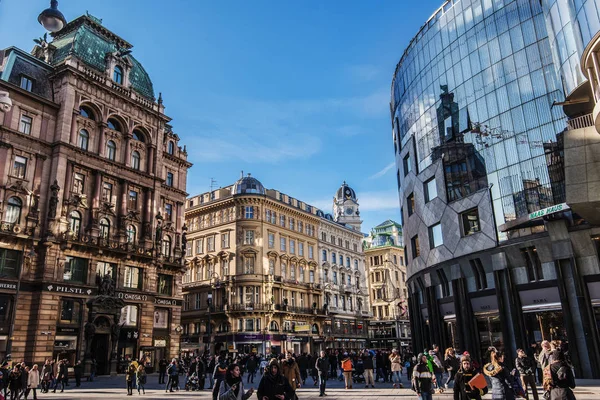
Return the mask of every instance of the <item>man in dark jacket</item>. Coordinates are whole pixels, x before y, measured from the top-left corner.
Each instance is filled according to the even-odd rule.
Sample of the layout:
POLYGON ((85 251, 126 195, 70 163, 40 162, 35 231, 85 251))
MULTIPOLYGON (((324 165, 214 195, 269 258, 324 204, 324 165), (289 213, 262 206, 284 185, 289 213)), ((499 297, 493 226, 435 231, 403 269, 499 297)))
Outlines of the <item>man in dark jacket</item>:
POLYGON ((214 382, 212 396, 213 394, 213 400, 217 400, 219 389, 220 384, 225 378, 227 370, 227 364, 224 356, 220 356, 216 358, 216 363, 213 374, 214 382))
POLYGON ((83 366, 80 360, 78 360, 74 366, 74 374, 76 382, 76 387, 80 387, 81 385, 81 380, 83 373, 83 366))
POLYGON ((258 363, 255 355, 253 353, 248 359, 246 362, 246 369, 248 372, 247 383, 254 383, 254 380, 258 366, 258 363))
POLYGON ((523 349, 518 349, 517 352, 518 357, 515 362, 516 367, 519 372, 521 379, 526 398, 528 398, 528 391, 527 386, 530 386, 535 400, 539 399, 536 386, 535 373, 537 366, 537 364, 532 358, 528 357, 523 349))
POLYGON ((461 361, 461 366, 455 376, 454 391, 453 400, 481 400, 482 396, 486 394, 488 390, 486 386, 484 389, 472 388, 469 383, 477 373, 474 367, 472 366, 470 358, 464 357, 461 361))
POLYGON ((309 360, 306 354, 302 353, 297 359, 296 361, 298 364, 299 369, 302 382, 302 385, 305 385, 305 382, 308 375, 308 364, 309 360))
POLYGON ((263 400, 266 398, 269 400, 280 400, 282 395, 286 400, 295 398, 295 394, 287 379, 281 374, 279 365, 276 360, 272 360, 261 380, 258 387, 257 392, 258 399, 263 400))
POLYGON ((412 378, 413 382, 413 387, 422 400, 432 400, 433 382, 435 378, 429 369, 427 363, 427 357, 421 353, 418 357, 418 363, 414 369, 412 378))
POLYGON ((158 383, 161 384, 165 384, 165 380, 167 365, 168 365, 167 361, 163 358, 159 361, 159 378, 158 383))
POLYGON ((320 397, 323 397, 325 394, 326 385, 328 370, 329 372, 330 366, 329 359, 326 354, 325 351, 321 351, 320 356, 316 361, 315 366, 316 370, 318 371, 320 383, 320 397))
POLYGON ((365 388, 368 388, 370 382, 372 388, 374 388, 374 381, 373 372, 374 368, 373 355, 366 348, 361 358, 363 362, 364 375, 365 379, 365 388))
POLYGON ((337 358, 333 351, 330 352, 329 359, 330 373, 330 377, 335 379, 337 376, 337 358))

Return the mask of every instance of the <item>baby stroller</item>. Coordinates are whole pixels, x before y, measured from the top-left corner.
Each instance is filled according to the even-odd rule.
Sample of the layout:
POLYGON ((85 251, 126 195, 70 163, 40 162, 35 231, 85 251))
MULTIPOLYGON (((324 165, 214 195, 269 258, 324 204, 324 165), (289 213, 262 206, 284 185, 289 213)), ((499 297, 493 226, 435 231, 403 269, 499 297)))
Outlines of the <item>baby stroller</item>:
POLYGON ((199 381, 197 374, 193 373, 188 379, 185 385, 185 390, 188 391, 195 391, 200 390, 199 381))
POLYGON ((363 383, 365 382, 364 373, 364 369, 363 365, 362 360, 359 360, 356 364, 353 372, 352 373, 352 379, 354 383, 363 383))

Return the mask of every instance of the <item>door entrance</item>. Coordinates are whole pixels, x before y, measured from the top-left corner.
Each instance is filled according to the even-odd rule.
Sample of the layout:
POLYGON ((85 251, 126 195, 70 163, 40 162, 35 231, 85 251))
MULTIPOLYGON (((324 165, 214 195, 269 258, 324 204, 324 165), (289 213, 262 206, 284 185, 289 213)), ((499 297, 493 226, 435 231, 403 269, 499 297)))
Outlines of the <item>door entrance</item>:
POLYGON ((106 375, 110 374, 110 357, 109 334, 95 334, 92 344, 92 353, 95 357, 97 365, 97 375, 106 375))

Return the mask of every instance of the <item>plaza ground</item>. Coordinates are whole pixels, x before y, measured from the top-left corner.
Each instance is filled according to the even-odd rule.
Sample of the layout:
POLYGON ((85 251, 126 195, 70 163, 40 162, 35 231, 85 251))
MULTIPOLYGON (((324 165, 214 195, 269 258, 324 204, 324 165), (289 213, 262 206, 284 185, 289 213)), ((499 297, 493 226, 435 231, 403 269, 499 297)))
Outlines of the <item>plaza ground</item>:
MULTIPOLYGON (((183 390, 172 393, 166 393, 163 385, 158 385, 158 374, 148 375, 148 383, 146 387, 146 395, 138 395, 134 388, 134 396, 126 396, 125 376, 121 375, 114 377, 99 377, 93 382, 82 382, 81 388, 76 388, 74 380, 70 380, 70 386, 62 393, 58 393, 38 394, 38 399, 83 400, 109 398, 113 400, 140 397, 148 400, 169 399, 177 400, 182 399, 212 399, 211 391, 206 389, 198 392, 187 392, 183 390)), ((416 394, 409 389, 392 389, 391 384, 377 383, 375 389, 366 389, 360 384, 354 384, 353 390, 346 390, 342 382, 335 380, 329 380, 326 391, 328 400, 339 399, 349 400, 380 399, 417 399, 416 394)), ((579 380, 575 393, 578 400, 596 399, 600 400, 600 380, 579 380)), ((313 386, 312 379, 308 378, 306 386, 299 389, 298 394, 299 399, 319 399, 319 392, 317 387, 313 386)), ((451 390, 446 394, 434 395, 434 399, 452 399, 451 390)), ((257 377, 254 384, 245 385, 246 389, 250 387, 257 388, 260 379, 257 377)), ((252 394, 251 400, 257 399, 256 394, 252 394)), ((405 375, 404 384, 408 386, 405 375)), ((183 383, 183 377, 179 380, 183 383)))

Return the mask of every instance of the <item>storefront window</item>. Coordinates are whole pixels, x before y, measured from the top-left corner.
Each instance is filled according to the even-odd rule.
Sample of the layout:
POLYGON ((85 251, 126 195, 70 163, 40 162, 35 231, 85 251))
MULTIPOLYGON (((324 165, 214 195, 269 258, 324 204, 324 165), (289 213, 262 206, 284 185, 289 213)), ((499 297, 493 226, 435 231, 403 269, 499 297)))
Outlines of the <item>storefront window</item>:
POLYGON ((11 297, 9 296, 3 295, 1 296, 0 297, 0 323, 7 321, 8 318, 10 314, 11 306, 11 297))
POLYGON ((18 269, 19 268, 20 252, 14 250, 4 249, 0 249, 0 277, 16 278, 18 269))
MULTIPOLYGON (((487 353, 489 347, 493 346, 500 351, 504 351, 504 344, 501 320, 497 314, 492 316, 477 316, 477 325, 479 334, 481 354, 483 355, 487 353)), ((485 360, 483 361, 487 362, 490 360, 485 360)))
POLYGON ((62 299, 61 315, 60 322, 64 324, 75 324, 79 322, 80 318, 80 309, 81 305, 78 301, 70 299, 62 299))
POLYGON ((552 341, 553 340, 567 340, 567 333, 564 322, 563 311, 547 311, 545 312, 539 312, 525 313, 524 317, 527 339, 529 344, 540 343, 544 340, 552 341))
POLYGON ((168 327, 169 315, 169 310, 165 309, 156 309, 154 313, 154 328, 159 329, 167 329, 168 327))

